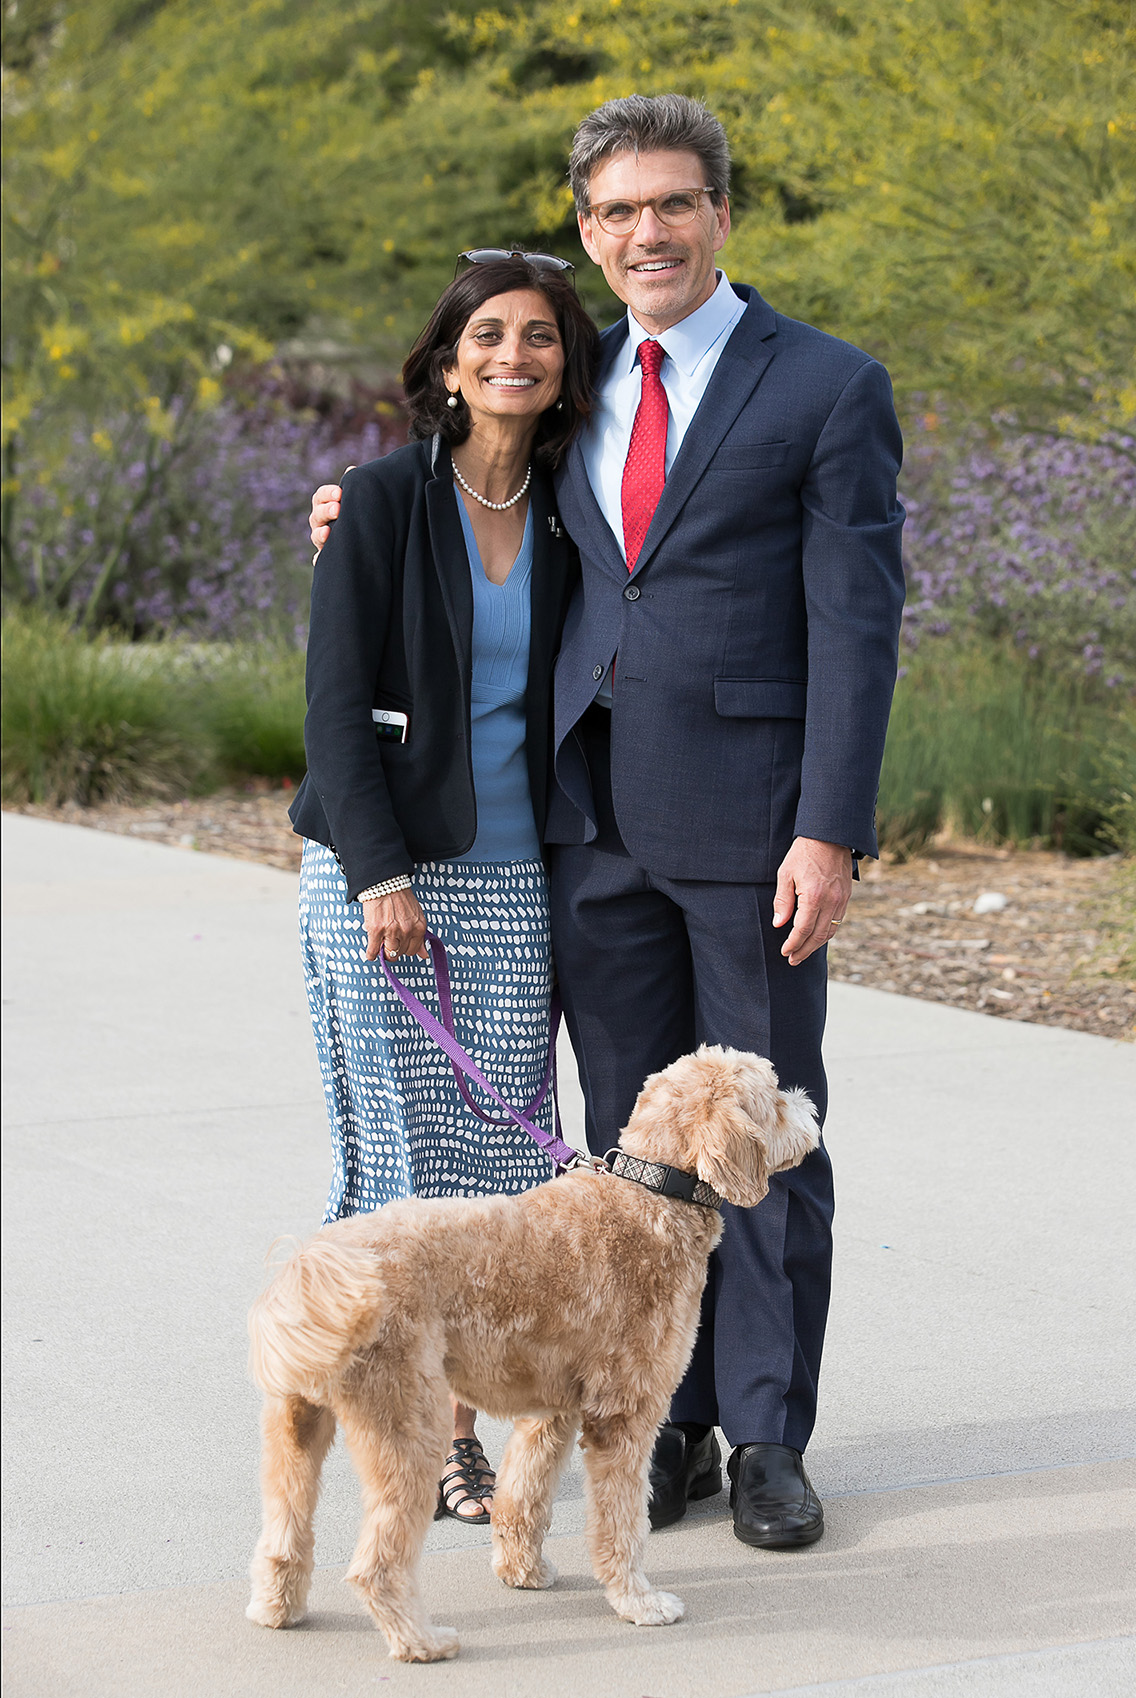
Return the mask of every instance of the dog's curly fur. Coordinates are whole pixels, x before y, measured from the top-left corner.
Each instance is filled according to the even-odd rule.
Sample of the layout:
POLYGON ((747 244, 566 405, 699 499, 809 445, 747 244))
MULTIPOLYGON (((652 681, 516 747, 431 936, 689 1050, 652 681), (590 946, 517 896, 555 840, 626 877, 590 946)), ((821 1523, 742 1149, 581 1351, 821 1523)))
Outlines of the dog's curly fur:
MULTIPOLYGON (((642 1571, 649 1461, 655 1434, 691 1354, 709 1254, 722 1233, 719 1211, 663 1197, 609 1173, 580 1168, 522 1195, 481 1199, 409 1199, 326 1227, 282 1268, 250 1312, 252 1374, 265 1394, 262 1424, 263 1531, 252 1564, 251 1620, 269 1627, 286 1627, 304 1614, 313 1561, 312 1523, 323 1460, 340 1422, 362 1483, 366 1517, 347 1578, 361 1593, 396 1659, 425 1662, 456 1655, 457 1634, 430 1623, 417 1594, 417 1568, 449 1435, 449 1394, 493 1416, 517 1418, 499 1473, 492 1513, 493 1568, 512 1587, 548 1588, 556 1573, 541 1555, 556 1483, 577 1428, 585 1454, 588 1536, 594 1570, 618 1615, 639 1625, 668 1624, 683 1614, 680 1599, 653 1589, 642 1571)), ((769 1173, 797 1165, 818 1142, 814 1111, 803 1091, 780 1092, 771 1064, 753 1055, 706 1046, 647 1080, 620 1143, 629 1154, 692 1171, 739 1207, 755 1206, 766 1193, 769 1173)))

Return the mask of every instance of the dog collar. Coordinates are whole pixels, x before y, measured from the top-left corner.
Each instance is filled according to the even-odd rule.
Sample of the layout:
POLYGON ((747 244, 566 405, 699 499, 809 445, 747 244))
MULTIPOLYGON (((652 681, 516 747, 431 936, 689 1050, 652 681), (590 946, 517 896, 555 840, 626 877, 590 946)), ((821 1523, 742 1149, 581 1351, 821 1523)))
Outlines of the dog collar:
POLYGON ((613 1174, 639 1184, 661 1195, 713 1209, 721 1208, 722 1198, 709 1184, 699 1179, 697 1175, 668 1165, 635 1158, 618 1149, 611 1149, 603 1158, 603 1166, 613 1174))

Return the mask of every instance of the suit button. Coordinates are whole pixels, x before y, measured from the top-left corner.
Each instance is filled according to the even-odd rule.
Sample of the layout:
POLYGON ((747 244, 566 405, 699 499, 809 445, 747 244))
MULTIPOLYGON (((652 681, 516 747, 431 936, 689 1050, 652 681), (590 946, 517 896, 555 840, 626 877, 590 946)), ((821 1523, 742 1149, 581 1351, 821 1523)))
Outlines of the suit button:
POLYGON ((639 599, 640 591, 638 586, 632 585, 624 590, 624 598, 631 602, 639 599))
POLYGON ((593 669, 593 678, 597 683, 603 678, 605 670, 602 666, 598 665, 593 669))

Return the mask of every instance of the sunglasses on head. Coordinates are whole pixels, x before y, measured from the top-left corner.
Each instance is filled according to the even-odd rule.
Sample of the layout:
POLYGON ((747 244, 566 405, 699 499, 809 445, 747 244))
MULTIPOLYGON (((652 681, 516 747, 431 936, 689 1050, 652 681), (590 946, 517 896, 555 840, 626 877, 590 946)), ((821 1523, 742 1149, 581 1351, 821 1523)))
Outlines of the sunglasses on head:
POLYGON ((455 278, 459 275, 463 266, 488 264, 512 258, 522 259, 535 269, 567 274, 569 282, 575 269, 572 262, 549 254, 525 251, 518 248, 480 248, 459 254, 454 274, 455 278))

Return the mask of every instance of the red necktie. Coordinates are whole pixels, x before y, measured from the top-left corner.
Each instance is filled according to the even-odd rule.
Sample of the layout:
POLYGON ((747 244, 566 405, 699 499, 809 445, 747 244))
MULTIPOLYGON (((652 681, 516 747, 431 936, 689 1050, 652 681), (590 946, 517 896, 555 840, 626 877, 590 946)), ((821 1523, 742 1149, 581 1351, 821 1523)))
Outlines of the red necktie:
POLYGON ((633 571, 665 483, 665 461, 668 421, 667 397, 659 376, 665 350, 658 341, 644 339, 639 348, 642 377, 641 399, 634 421, 623 475, 621 495, 626 561, 629 572, 633 571))

